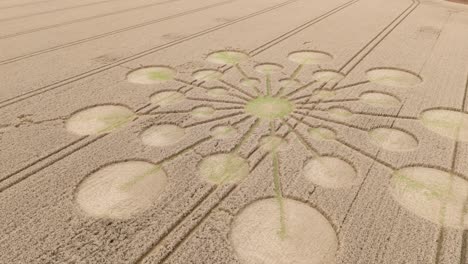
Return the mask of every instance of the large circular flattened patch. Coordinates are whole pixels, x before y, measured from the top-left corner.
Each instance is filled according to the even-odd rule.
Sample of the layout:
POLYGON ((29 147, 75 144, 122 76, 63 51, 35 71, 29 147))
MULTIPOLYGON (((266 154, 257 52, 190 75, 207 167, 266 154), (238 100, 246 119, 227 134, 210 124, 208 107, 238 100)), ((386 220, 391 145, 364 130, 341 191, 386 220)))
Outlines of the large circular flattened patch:
POLYGON ((269 119, 282 118, 288 115, 294 110, 294 106, 291 102, 286 99, 278 97, 265 96, 261 96, 251 100, 245 106, 245 111, 257 117, 264 119, 269 119))
POLYGON ((249 175, 249 166, 246 160, 233 153, 228 154, 217 154, 204 158, 200 163, 198 168, 200 177, 206 181, 215 184, 235 183, 249 175))
POLYGON ((455 140, 464 142, 468 142, 468 114, 466 113, 454 110, 436 109, 424 111, 421 115, 420 119, 425 127, 430 130, 438 134, 455 140))
POLYGON ((448 172, 432 168, 420 167, 407 167, 394 172, 390 186, 390 192, 394 199, 403 207, 409 211, 423 218, 439 225, 459 229, 468 229, 468 218, 466 204, 468 197, 468 181, 448 172))
POLYGON ((392 151, 409 151, 414 149, 418 147, 418 142, 415 137, 408 133, 397 129, 391 128, 385 128, 377 128, 370 131, 369 134, 372 142, 376 145, 384 149, 392 151))
POLYGON ((113 105, 101 105, 82 110, 71 116, 66 123, 66 129, 71 132, 78 135, 93 135, 104 134, 121 127, 130 122, 136 117, 135 113, 129 109, 123 106, 113 105))
POLYGON ((122 219, 130 218, 134 215, 147 209, 152 206, 167 184, 167 178, 165 173, 159 166, 143 161, 128 161, 109 165, 93 173, 80 184, 76 198, 76 202, 83 211, 92 216, 122 219))
POLYGON ((290 199, 284 199, 284 210, 285 234, 284 238, 277 233, 280 227, 280 211, 278 203, 276 199, 265 199, 253 203, 249 205, 238 214, 233 221, 230 234, 230 239, 233 247, 238 257, 243 263, 250 264, 280 263, 283 264, 313 264, 334 263, 338 245, 336 233, 326 218, 317 211, 306 204, 290 199))
POLYGON ((155 146, 157 147, 170 146, 175 144, 182 140, 185 135, 185 130, 181 127, 174 125, 167 124, 163 125, 158 125, 151 127, 143 132, 141 136, 142 142, 146 145, 155 146))
POLYGON ((367 71, 367 77, 369 81, 379 84, 387 86, 400 87, 409 87, 417 85, 422 82, 422 78, 417 75, 408 71, 392 68, 375 68, 367 71))
POLYGON ((338 158, 334 157, 329 157, 325 156, 321 157, 315 158, 307 162, 303 169, 305 178, 311 182, 320 186, 327 188, 343 188, 352 186, 357 184, 357 173, 353 166, 347 162, 338 158))
POLYGON ((219 51, 211 53, 207 57, 207 61, 218 64, 235 65, 244 61, 248 60, 249 57, 247 53, 236 51, 219 51))
POLYGON ((130 72, 127 76, 127 80, 132 83, 143 84, 153 84, 165 82, 173 79, 176 73, 175 70, 169 67, 161 66, 155 66, 153 67, 146 67, 135 70, 130 72))

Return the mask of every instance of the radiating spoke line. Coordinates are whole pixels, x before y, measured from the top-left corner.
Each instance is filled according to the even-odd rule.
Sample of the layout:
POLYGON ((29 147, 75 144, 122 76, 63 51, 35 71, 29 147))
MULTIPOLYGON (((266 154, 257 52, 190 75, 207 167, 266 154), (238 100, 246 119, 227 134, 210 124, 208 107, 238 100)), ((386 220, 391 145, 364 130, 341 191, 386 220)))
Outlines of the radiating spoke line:
MULTIPOLYGON (((357 129, 364 132, 368 132, 370 130, 361 127, 350 124, 345 123, 337 120, 334 120, 326 118, 304 113, 297 111, 295 111, 294 114, 299 114, 305 117, 309 117, 315 119, 321 120, 327 122, 340 125, 351 128, 357 129)), ((296 120, 307 124, 307 122, 302 119, 300 119, 291 115, 292 118, 296 119, 296 120)), ((310 123, 308 125, 312 127, 310 123)))
POLYGON ((235 67, 243 77, 248 78, 249 78, 249 77, 243 70, 240 66, 239 64, 235 64, 235 67))
POLYGON ((313 104, 318 103, 331 103, 348 102, 355 102, 360 100, 360 98, 347 98, 345 99, 341 99, 325 100, 309 101, 302 104, 303 105, 313 104))
MULTIPOLYGON (((204 91, 209 91, 210 89, 210 88, 205 86, 201 84, 198 84, 198 85, 185 81, 184 81, 180 79, 173 79, 176 80, 178 82, 185 84, 194 88, 200 88, 206 90, 204 91)), ((250 100, 250 99, 230 92, 228 92, 229 95, 233 97, 235 97, 242 100, 246 102, 250 100)), ((187 90, 186 92, 188 92, 187 90)))
POLYGON ((270 123, 270 134, 271 136, 275 135, 275 120, 271 120, 270 123))
MULTIPOLYGON (((410 120, 419 121, 419 118, 417 117, 408 116, 404 116, 385 114, 378 113, 358 112, 350 112, 354 115, 370 116, 374 117, 385 118, 392 118, 406 120, 410 120)), ((328 110, 329 109, 310 108, 303 106, 297 108, 300 109, 305 110, 316 111, 327 112, 328 110)))
POLYGON ((242 106, 232 106, 228 107, 223 107, 217 108, 214 110, 235 110, 244 109, 244 107, 242 106))
POLYGON ((418 117, 406 116, 399 116, 387 114, 372 113, 364 112, 352 112, 353 114, 367 116, 380 117, 387 118, 391 118, 408 120, 412 120, 419 121, 419 119, 418 117))
POLYGON ((288 126, 289 130, 294 133, 301 143, 312 153, 314 157, 318 157, 321 156, 318 151, 309 144, 305 139, 292 125, 287 122, 283 120, 282 119, 282 123, 288 126))
POLYGON ((315 94, 308 94, 304 95, 288 99, 291 101, 298 101, 304 99, 308 99, 314 95, 315 94))
POLYGON ((309 87, 318 81, 313 80, 315 81, 312 81, 296 89, 295 89, 289 93, 284 96, 289 98, 291 98, 289 97, 309 87))
POLYGON ((203 143, 206 142, 211 139, 211 136, 207 136, 199 140, 185 148, 179 151, 174 154, 169 156, 158 162, 156 164, 162 165, 164 163, 170 162, 179 156, 185 153, 203 143))
POLYGON ((369 83, 371 81, 365 80, 367 81, 363 81, 355 83, 342 86, 333 88, 334 91, 342 90, 355 87, 361 85, 369 83))
POLYGON ((274 97, 281 97, 284 92, 284 90, 287 88, 283 87, 280 87, 273 96, 274 97))
MULTIPOLYGON (((307 94, 296 97, 289 99, 289 101, 293 101, 293 102, 302 100, 303 99, 308 99, 313 96, 315 94, 309 93, 311 94, 307 94)), ((309 100, 307 100, 305 103, 309 102, 309 100)))
MULTIPOLYGON (((270 154, 272 158, 273 178, 275 196, 278 203, 280 215, 280 220, 279 237, 283 240, 286 236, 286 226, 284 206, 284 201, 283 197, 281 180, 280 175, 280 168, 277 150, 273 149, 270 154)), ((275 122, 273 119, 270 123, 270 136, 274 136, 276 131, 275 128, 275 122)))
POLYGON ((302 69, 304 65, 303 64, 299 64, 298 66, 293 72, 290 76, 290 79, 295 79, 302 69))
POLYGON ((255 118, 255 121, 249 128, 243 136, 239 142, 234 148, 232 151, 233 152, 238 152, 241 147, 250 137, 254 130, 258 127, 260 123, 260 119, 259 118, 255 118))
POLYGON ((276 199, 278 203, 280 215, 280 224, 279 235, 282 240, 286 237, 286 222, 285 217, 284 202, 281 183, 280 174, 280 168, 278 156, 276 150, 273 150, 271 154, 272 157, 273 173, 274 190, 276 199))
POLYGON ((249 93, 234 85, 224 80, 220 80, 222 79, 218 80, 219 81, 224 84, 240 92, 241 93, 242 93, 250 98, 250 99, 247 99, 247 101, 251 99, 253 99, 255 98, 255 96, 249 93))
POLYGON ((152 112, 157 109, 160 108, 160 105, 155 105, 157 106, 154 106, 150 108, 144 112, 142 113, 137 114, 140 116, 152 115, 151 114, 152 112))
POLYGON ((183 128, 192 128, 196 126, 207 124, 213 122, 220 121, 228 118, 232 118, 246 113, 242 112, 235 112, 237 113, 230 114, 220 117, 210 119, 198 122, 193 123, 188 125, 183 126, 183 128))
POLYGON ((266 77, 266 88, 267 96, 271 95, 271 78, 270 74, 267 74, 266 77))
POLYGON ((242 102, 231 101, 225 100, 208 99, 202 98, 190 97, 186 97, 185 99, 195 101, 205 102, 222 103, 226 103, 231 104, 240 105, 244 106, 246 104, 242 102))
MULTIPOLYGON (((141 114, 141 116, 150 116, 168 114, 185 114, 190 113, 194 110, 192 109, 189 109, 185 110, 178 110, 170 111, 152 112, 144 114, 141 114)), ((242 107, 235 107, 237 108, 230 107, 226 107, 224 108, 212 108, 216 111, 225 111, 242 109, 242 107)))
POLYGON ((261 96, 265 94, 256 86, 253 86, 254 90, 257 92, 257 96, 261 96))
POLYGON ((397 168, 390 164, 372 155, 345 141, 341 139, 337 138, 335 141, 364 156, 372 160, 393 171, 397 169, 397 168))
POLYGON ((252 118, 254 116, 248 115, 247 116, 229 125, 234 126, 235 126, 243 122, 248 119, 252 118))

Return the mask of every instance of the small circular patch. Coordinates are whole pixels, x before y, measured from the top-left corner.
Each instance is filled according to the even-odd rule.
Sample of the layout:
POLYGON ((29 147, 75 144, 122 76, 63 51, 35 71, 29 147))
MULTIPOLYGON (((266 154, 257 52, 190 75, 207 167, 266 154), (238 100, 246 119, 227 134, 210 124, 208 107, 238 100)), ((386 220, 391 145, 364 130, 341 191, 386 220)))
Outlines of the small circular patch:
POLYGON ((237 135, 237 131, 234 127, 227 125, 219 125, 221 126, 217 126, 211 129, 210 132, 213 138, 218 139, 226 139, 235 137, 237 135))
POLYGON ((209 118, 210 117, 215 113, 215 109, 211 107, 207 106, 202 106, 194 109, 193 109, 191 113, 193 117, 201 119, 209 118))
POLYGON ((255 87, 260 85, 261 83, 259 79, 253 78, 245 78, 240 81, 240 84, 245 87, 255 87))
POLYGON ((164 125, 159 125, 153 126, 146 130, 142 133, 141 138, 142 142, 146 145, 158 147, 168 146, 173 145, 177 143, 182 140, 185 135, 185 130, 181 127, 174 125, 166 124, 164 125))
POLYGON ((307 162, 304 168, 304 175, 306 179, 313 183, 326 188, 333 188, 331 189, 351 187, 357 183, 357 173, 353 166, 352 166, 347 162, 335 157, 319 157, 311 160, 307 162))
POLYGON ((288 58, 289 60, 299 64, 309 65, 310 64, 321 64, 330 62, 333 58, 330 54, 324 52, 318 51, 297 51, 289 54, 288 58))
POLYGON ((335 71, 327 70, 323 70, 313 73, 312 78, 312 79, 322 83, 325 82, 338 82, 345 78, 344 74, 335 71))
POLYGON ((71 132, 78 135, 95 135, 108 133, 125 125, 133 120, 136 116, 134 112, 124 106, 112 105, 101 105, 82 110, 72 115, 66 122, 66 129, 71 132))
POLYGON ((422 79, 417 75, 408 71, 392 68, 375 68, 367 71, 367 77, 369 81, 379 84, 387 86, 400 87, 409 87, 417 85, 421 83, 422 79))
POLYGON ((93 173, 80 184, 76 197, 76 201, 80 208, 90 216, 107 218, 126 219, 151 207, 163 191, 167 183, 167 178, 165 173, 161 167, 147 162, 139 161, 127 161, 106 166, 93 173))
POLYGON ((198 168, 200 177, 204 180, 210 183, 219 185, 221 184, 234 183, 239 181, 248 176, 249 172, 249 166, 246 160, 242 158, 236 154, 231 153, 229 154, 217 154, 210 156, 204 158, 200 163, 198 168))
POLYGON ((164 91, 155 94, 151 96, 150 100, 153 105, 166 106, 176 104, 181 102, 185 100, 185 95, 182 93, 175 91, 164 91))
POLYGON ((226 89, 223 87, 212 87, 214 88, 210 88, 207 92, 208 95, 213 97, 217 97, 226 96, 228 93, 227 89, 226 89))
POLYGON ((377 92, 367 92, 362 94, 361 93, 359 100, 362 102, 372 106, 379 107, 396 107, 401 105, 401 103, 399 99, 394 96, 388 94, 377 92))
POLYGON ((204 70, 195 71, 192 75, 193 78, 200 81, 206 81, 217 80, 221 78, 222 78, 223 74, 222 72, 216 70, 208 69, 202 69, 204 70))
POLYGON ((177 71, 169 67, 161 66, 153 66, 151 67, 146 67, 142 68, 132 71, 127 74, 127 80, 132 83, 143 84, 153 84, 162 83, 173 79, 177 71))
POLYGON ((333 108, 329 108, 327 111, 330 116, 330 117, 342 120, 349 118, 354 114, 350 111, 344 108, 338 107, 331 107, 333 108))
POLYGON ((308 132, 310 136, 314 139, 319 141, 328 140, 335 140, 336 138, 336 134, 333 130, 323 127, 315 127, 317 128, 312 128, 308 129, 308 132))
POLYGON ((298 88, 303 85, 297 80, 293 79, 283 79, 279 80, 281 87, 288 88, 298 88))
POLYGON ((328 99, 334 97, 336 94, 337 93, 331 90, 321 89, 317 90, 316 89, 313 93, 313 98, 316 99, 328 99))
POLYGON ((249 59, 249 55, 243 52, 235 51, 218 51, 212 53, 207 56, 207 61, 214 63, 219 64, 233 65, 238 64, 249 59))
POLYGON ((418 143, 415 137, 406 132, 397 129, 389 128, 377 128, 370 131, 369 134, 372 142, 376 145, 384 149, 392 151, 409 151, 418 147, 418 143))
POLYGON ((306 204, 294 200, 288 199, 283 199, 284 209, 284 213, 280 214, 280 208, 276 199, 271 198, 254 202, 243 209, 234 219, 231 226, 230 239, 235 252, 241 261, 246 264, 274 263, 283 264, 312 264, 335 263, 335 257, 338 246, 338 240, 335 231, 327 219, 318 211, 306 204), (279 233, 282 217, 285 224, 285 236, 281 237, 279 233))
POLYGON ((259 64, 254 67, 255 70, 260 73, 267 75, 273 74, 279 72, 283 69, 283 66, 279 65, 280 64, 268 63, 262 63, 264 64, 259 64))

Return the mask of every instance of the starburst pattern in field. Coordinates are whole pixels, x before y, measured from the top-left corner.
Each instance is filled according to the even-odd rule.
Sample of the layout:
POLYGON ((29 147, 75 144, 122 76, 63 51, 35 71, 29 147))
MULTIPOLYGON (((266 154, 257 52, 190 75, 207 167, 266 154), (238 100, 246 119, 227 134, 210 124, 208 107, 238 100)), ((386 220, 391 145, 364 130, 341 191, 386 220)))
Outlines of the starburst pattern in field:
POLYGON ((466 141, 468 115, 461 110, 445 109, 430 109, 423 112, 419 117, 352 111, 341 106, 343 102, 362 104, 377 108, 401 109, 403 102, 395 96, 383 91, 367 90, 357 97, 333 99, 343 91, 371 82, 383 86, 411 87, 419 85, 423 79, 409 71, 393 68, 374 68, 366 72, 367 80, 343 86, 338 85, 347 76, 334 70, 316 70, 305 84, 297 78, 305 67, 327 63, 334 58, 329 54, 321 51, 304 50, 290 53, 287 58, 298 65, 288 78, 275 78, 285 70, 279 63, 259 63, 253 68, 262 78, 249 76, 241 64, 250 58, 247 53, 231 50, 212 52, 206 58, 208 62, 222 65, 228 69, 202 69, 194 71, 190 81, 178 78, 176 70, 167 66, 149 66, 133 70, 126 76, 129 82, 142 85, 153 85, 166 82, 176 82, 182 85, 180 89, 159 91, 150 98, 151 104, 147 110, 134 112, 122 105, 102 105, 76 112, 67 122, 68 131, 81 135, 108 133, 136 119, 140 116, 189 112, 196 121, 189 125, 156 124, 140 134, 143 144, 155 147, 168 147, 176 145, 187 136, 188 129, 212 123, 209 135, 155 165, 139 161, 113 164, 97 171, 83 182, 77 196, 77 202, 87 213, 99 217, 127 218, 148 208, 163 190, 167 180, 163 167, 165 163, 211 139, 220 140, 233 138, 248 120, 254 120, 234 148, 227 153, 217 153, 204 157, 197 168, 200 179, 214 185, 237 184, 248 176, 254 166, 249 162, 250 155, 241 155, 239 150, 257 128, 269 126, 268 132, 261 137, 254 151, 261 149, 265 154, 261 160, 270 158, 275 197, 255 202, 245 207, 232 223, 231 242, 239 257, 248 263, 257 257, 288 263, 293 259, 298 263, 308 263, 312 260, 328 261, 334 258, 338 245, 335 231, 323 215, 306 204, 284 197, 280 180, 281 170, 279 158, 290 133, 309 151, 312 157, 302 169, 304 177, 315 185, 331 189, 349 188, 359 183, 358 171, 351 162, 335 156, 323 155, 309 139, 320 141, 332 141, 393 171, 390 191, 396 201, 409 210, 439 225, 465 229, 468 225, 465 220, 468 184, 451 170, 446 171, 419 166, 399 169, 356 146, 337 133, 332 126, 343 126, 366 134, 370 142, 386 151, 412 151, 418 147, 418 138, 405 130, 393 127, 396 119, 420 122, 428 129, 459 142, 466 141), (351 117, 362 117, 393 120, 392 125, 368 129, 350 122, 351 117), (189 111, 159 111, 167 106, 182 104, 188 100, 200 104, 189 111), (242 77, 237 84, 226 81, 223 77, 234 69, 242 77), (205 98, 187 96, 191 90, 205 91, 205 98), (224 111, 229 112, 221 117, 214 114, 224 111), (282 127, 287 128, 285 133, 278 133, 282 127), (103 191, 111 194, 102 196, 103 191))

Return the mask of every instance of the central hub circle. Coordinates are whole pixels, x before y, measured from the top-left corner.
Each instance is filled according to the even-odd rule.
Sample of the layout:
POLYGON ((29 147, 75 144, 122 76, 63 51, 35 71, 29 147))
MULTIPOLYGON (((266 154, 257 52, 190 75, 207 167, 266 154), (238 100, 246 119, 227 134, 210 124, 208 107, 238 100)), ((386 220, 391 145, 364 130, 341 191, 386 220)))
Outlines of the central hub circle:
POLYGON ((245 111, 257 117, 264 119, 273 119, 286 117, 288 115, 294 110, 294 106, 289 100, 282 98, 278 97, 266 96, 262 96, 251 100, 245 105, 245 111))

